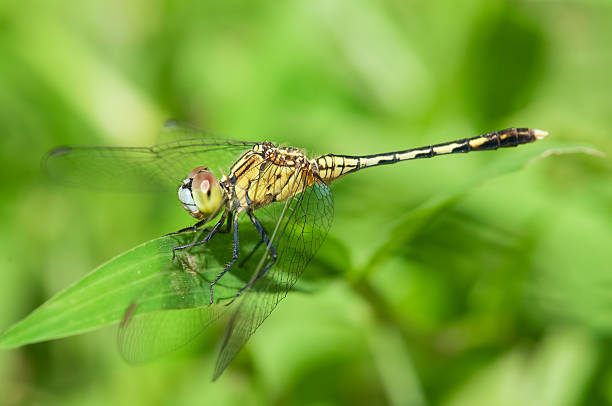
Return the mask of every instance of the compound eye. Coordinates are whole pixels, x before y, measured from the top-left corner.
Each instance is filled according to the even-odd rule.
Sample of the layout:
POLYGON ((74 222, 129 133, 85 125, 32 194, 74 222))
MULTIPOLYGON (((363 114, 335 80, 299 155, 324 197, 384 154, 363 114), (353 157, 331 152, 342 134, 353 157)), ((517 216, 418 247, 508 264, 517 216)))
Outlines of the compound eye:
POLYGON ((207 167, 203 166, 199 166, 190 171, 187 177, 187 178, 192 179, 194 179, 197 174, 201 172, 208 171, 210 170, 207 167))
POLYGON ((193 176, 192 187, 192 191, 204 194, 209 197, 213 188, 213 187, 218 186, 218 181, 215 175, 211 172, 206 169, 203 169, 197 173, 193 176))
POLYGON ((219 181, 213 173, 205 167, 198 167, 192 171, 189 175, 191 179, 191 193, 195 204, 199 211, 198 215, 202 218, 216 214, 222 207, 225 202, 223 191, 219 181))

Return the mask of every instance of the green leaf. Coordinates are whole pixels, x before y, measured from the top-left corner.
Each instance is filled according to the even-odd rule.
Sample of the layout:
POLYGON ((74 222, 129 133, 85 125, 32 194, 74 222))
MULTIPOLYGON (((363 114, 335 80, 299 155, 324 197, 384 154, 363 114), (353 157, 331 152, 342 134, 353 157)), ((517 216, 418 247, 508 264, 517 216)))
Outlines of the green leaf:
MULTIPOLYGON (((129 250, 100 266, 68 288, 54 296, 24 319, 11 327, 0 336, 0 348, 12 348, 27 344, 79 334, 99 327, 119 322, 133 302, 139 304, 139 314, 167 309, 185 309, 207 306, 209 301, 208 284, 223 268, 228 250, 219 245, 223 244, 231 249, 231 242, 227 246, 227 235, 223 235, 205 251, 194 249, 189 254, 179 252, 175 261, 171 261, 173 247, 190 242, 194 234, 188 233, 183 235, 157 238, 129 250), (185 274, 192 277, 188 284, 185 274), (192 268, 201 267, 196 274, 192 268)), ((215 302, 233 298, 235 291, 246 284, 238 274, 226 274, 215 287, 215 302)), ((243 274, 250 276, 247 269, 243 274)))
MULTIPOLYGON (((244 264, 238 263, 214 285, 214 304, 210 304, 210 283, 222 272, 232 255, 232 233, 219 233, 203 247, 196 247, 187 252, 177 251, 176 259, 172 261, 172 248, 189 243, 200 237, 190 232, 179 235, 157 238, 129 250, 100 266, 71 286, 54 296, 24 319, 11 327, 0 336, 0 348, 12 348, 27 344, 74 335, 121 321, 119 336, 119 347, 122 354, 128 361, 139 362, 158 357, 177 348, 191 340, 228 309, 225 302, 234 298, 238 290, 246 286, 260 260, 249 261, 244 264), (166 310, 182 310, 170 312, 166 310)), ((255 249, 255 245, 260 239, 254 227, 240 227, 241 252, 248 253, 255 249)), ((316 280, 323 277, 322 269, 330 268, 328 256, 324 255, 322 260, 316 262, 314 267, 317 271, 301 289, 309 290, 316 286, 316 280)), ((337 253, 341 251, 341 245, 331 242, 337 253)), ((258 245, 257 255, 263 252, 262 246, 258 245)), ((272 284, 269 289, 276 289, 272 284)))

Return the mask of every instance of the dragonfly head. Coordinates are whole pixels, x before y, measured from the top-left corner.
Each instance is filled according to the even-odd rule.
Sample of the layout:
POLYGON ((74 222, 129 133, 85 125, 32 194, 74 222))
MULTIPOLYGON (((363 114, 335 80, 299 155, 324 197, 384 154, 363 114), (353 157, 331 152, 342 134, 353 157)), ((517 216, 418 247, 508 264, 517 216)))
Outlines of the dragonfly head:
POLYGON ((201 166, 193 169, 183 181, 178 190, 178 196, 185 210, 193 217, 199 219, 203 219, 212 215, 218 212, 225 202, 224 195, 218 179, 208 168, 201 166))

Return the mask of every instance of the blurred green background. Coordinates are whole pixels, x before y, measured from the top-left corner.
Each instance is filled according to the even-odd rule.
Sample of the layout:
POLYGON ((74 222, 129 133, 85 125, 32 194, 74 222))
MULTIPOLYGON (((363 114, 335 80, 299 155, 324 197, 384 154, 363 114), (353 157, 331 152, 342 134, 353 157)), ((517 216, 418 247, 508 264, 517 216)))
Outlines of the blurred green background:
MULTIPOLYGON (((116 196, 63 189, 47 182, 38 166, 45 151, 58 144, 143 145, 153 143, 164 120, 175 117, 227 138, 273 141, 300 147, 309 153, 369 154, 435 143, 518 125, 550 130, 549 143, 575 142, 612 155, 612 3, 608 0, 505 1, 501 0, 423 1, 328 0, 252 1, 52 1, 0 2, 0 222, 0 331, 104 261, 140 243, 190 223, 173 196, 116 196)), ((554 156, 513 174, 490 179, 415 228, 384 262, 375 260, 380 245, 394 235, 403 234, 397 220, 436 196, 486 172, 496 160, 516 157, 530 147, 417 161, 360 172, 333 185, 337 213, 330 234, 335 243, 320 260, 329 273, 313 294, 292 293, 272 314, 217 383, 209 382, 224 322, 213 326, 197 344, 168 358, 139 367, 126 366, 116 353, 114 326, 79 336, 0 352, 0 403, 8 405, 187 405, 350 404, 439 405, 612 405, 612 166, 609 159, 583 155, 554 156)))

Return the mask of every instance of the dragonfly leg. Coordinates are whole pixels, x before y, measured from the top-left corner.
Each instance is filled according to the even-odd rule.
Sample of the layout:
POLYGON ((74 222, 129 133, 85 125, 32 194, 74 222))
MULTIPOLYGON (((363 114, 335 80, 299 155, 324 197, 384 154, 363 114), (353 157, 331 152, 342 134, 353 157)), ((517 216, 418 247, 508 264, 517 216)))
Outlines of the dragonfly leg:
MULTIPOLYGON (((259 240, 255 246, 245 258, 240 262, 239 267, 243 267, 244 265, 258 249, 263 243, 264 242, 263 238, 259 240)), ((261 228, 263 230, 263 234, 267 235, 267 233, 265 229, 261 223, 256 219, 257 223, 261 228)), ((262 235, 261 231, 260 233, 259 232, 260 236, 262 235)), ((256 224, 256 228, 258 227, 256 224)))
POLYGON ((270 262, 260 271, 243 287, 239 290, 231 301, 226 305, 229 305, 235 301, 246 289, 250 287, 259 280, 262 276, 266 274, 269 270, 275 263, 277 259, 278 255, 275 248, 271 244, 268 236, 263 226, 255 216, 252 212, 247 212, 253 224, 259 233, 263 241, 266 245, 268 247, 271 258, 270 262))
MULTIPOLYGON (((238 212, 236 211, 233 217, 234 236, 233 241, 233 252, 232 259, 228 265, 224 269, 215 279, 209 286, 210 292, 210 304, 214 303, 213 288, 214 286, 236 262, 239 256, 239 246, 238 223, 238 212)), ((229 232, 229 226, 228 229, 229 232)))
POLYGON ((172 248, 172 260, 176 259, 175 258, 176 251, 190 248, 201 245, 206 243, 217 233, 218 229, 222 226, 225 221, 226 216, 224 215, 213 227, 210 231, 202 240, 172 248))
MULTIPOLYGON (((208 222, 208 219, 204 219, 199 221, 192 226, 186 227, 174 232, 168 233, 163 236, 168 236, 180 234, 186 232, 195 232, 202 226, 208 222)), ((227 223, 227 225, 225 230, 218 230, 218 232, 223 233, 229 233, 231 229, 231 220, 228 216, 227 223)))
POLYGON ((197 231, 197 229, 206 223, 207 219, 205 219, 199 221, 192 226, 186 227, 174 232, 168 233, 164 235, 164 237, 179 234, 186 232, 193 232, 197 231))

